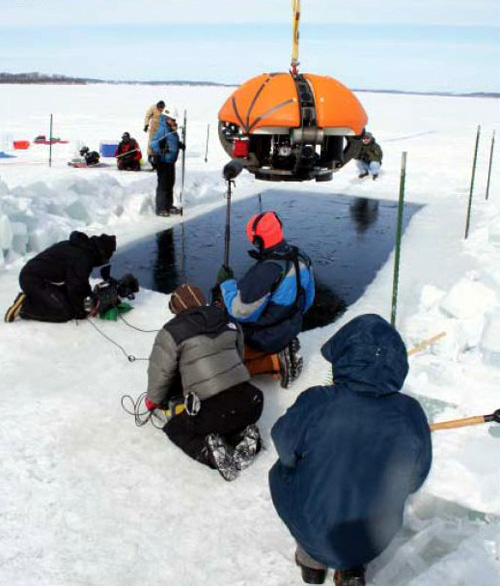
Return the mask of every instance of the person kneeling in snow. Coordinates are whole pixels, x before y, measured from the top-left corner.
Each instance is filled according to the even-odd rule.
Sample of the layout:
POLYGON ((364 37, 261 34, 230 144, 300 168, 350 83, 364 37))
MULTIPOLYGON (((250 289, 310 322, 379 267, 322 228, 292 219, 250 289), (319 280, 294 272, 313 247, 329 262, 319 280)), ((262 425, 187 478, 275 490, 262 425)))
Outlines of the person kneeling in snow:
POLYGON ((116 248, 116 236, 106 235, 88 237, 85 233, 73 230, 68 240, 56 243, 27 262, 20 273, 19 280, 22 291, 5 314, 5 322, 11 322, 19 316, 24 319, 52 322, 66 322, 73 319, 84 319, 88 315, 84 306, 85 298, 91 294, 89 279, 93 268, 108 263, 116 248))
POLYGON ((149 361, 146 406, 150 411, 160 408, 170 408, 169 401, 176 403, 175 397, 181 397, 181 409, 171 408, 173 414, 181 410, 167 422, 163 429, 169 439, 193 459, 218 470, 225 480, 234 480, 242 469, 250 465, 261 446, 260 434, 256 423, 261 415, 263 407, 263 395, 260 390, 248 382, 250 377, 242 361, 243 347, 243 334, 237 325, 229 321, 224 311, 214 306, 207 306, 202 292, 196 285, 186 284, 174 290, 168 307, 176 316, 164 325, 156 337, 149 361))
POLYGON ((301 568, 305 583, 323 584, 329 567, 336 569, 334 580, 336 586, 365 586, 364 566, 380 554, 389 544, 402 525, 405 502, 408 496, 420 488, 429 473, 432 458, 430 432, 426 416, 417 400, 399 393, 408 371, 407 350, 397 331, 378 315, 367 314, 356 318, 341 328, 321 349, 322 355, 332 364, 334 381, 332 385, 312 387, 303 392, 273 427, 271 433, 279 458, 269 473, 270 490, 275 508, 297 542, 296 562, 301 568))
POLYGON ((129 132, 123 132, 122 139, 117 148, 115 155, 117 159, 117 166, 119 170, 136 171, 140 171, 140 162, 142 158, 142 154, 139 146, 136 140, 130 136, 129 132))
POLYGON ((242 326, 245 338, 245 363, 251 375, 269 373, 280 377, 282 387, 286 387, 301 374, 302 358, 297 354, 300 347, 297 336, 302 327, 303 314, 312 306, 315 294, 314 278, 310 259, 296 247, 288 244, 284 238, 281 220, 273 210, 254 215, 246 225, 247 238, 259 251, 249 251, 249 255, 257 261, 238 282, 234 280, 232 270, 224 267, 219 271, 218 279, 223 302, 231 318, 242 326))

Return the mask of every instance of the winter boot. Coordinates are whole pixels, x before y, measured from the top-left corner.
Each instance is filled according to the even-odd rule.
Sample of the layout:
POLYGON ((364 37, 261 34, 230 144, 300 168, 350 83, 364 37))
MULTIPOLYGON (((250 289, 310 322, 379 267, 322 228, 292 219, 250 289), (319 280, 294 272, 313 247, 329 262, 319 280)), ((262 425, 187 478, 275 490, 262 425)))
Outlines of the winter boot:
POLYGON ((296 565, 301 568, 301 573, 303 582, 307 584, 324 584, 327 574, 327 569, 318 569, 307 566, 301 564, 296 555, 295 559, 296 565))
POLYGON ((293 374, 293 368, 290 350, 289 346, 287 346, 277 354, 279 366, 279 370, 280 382, 282 388, 288 388, 293 379, 292 372, 293 374))
POLYGON ((373 174, 372 179, 375 180, 378 178, 378 174, 373 174))
POLYGON ((236 446, 234 450, 234 461, 238 470, 243 470, 249 467, 261 449, 262 445, 259 428, 254 423, 246 427, 243 433, 241 441, 236 446))
POLYGON ((180 209, 177 207, 172 205, 168 210, 171 215, 180 214, 181 214, 181 209, 180 209))
POLYGON ((370 174, 366 171, 361 173, 358 175, 358 178, 363 178, 369 175, 370 174))
POLYGON ((365 577, 365 572, 363 567, 356 568, 345 570, 336 570, 334 574, 334 582, 335 586, 366 586, 365 577))
POLYGON ((12 305, 8 309, 4 317, 4 322, 10 323, 14 321, 18 317, 21 310, 24 302, 27 296, 21 291, 16 297, 12 305))
POLYGON ((230 447, 220 435, 214 433, 206 436, 205 440, 207 449, 208 461, 213 468, 217 469, 223 478, 227 481, 232 481, 236 479, 239 473, 234 457, 234 451, 232 447, 230 447))
POLYGON ((289 348, 292 366, 292 381, 296 380, 300 375, 302 371, 303 365, 303 360, 302 356, 298 353, 300 349, 300 343, 298 338, 294 338, 289 344, 289 348))

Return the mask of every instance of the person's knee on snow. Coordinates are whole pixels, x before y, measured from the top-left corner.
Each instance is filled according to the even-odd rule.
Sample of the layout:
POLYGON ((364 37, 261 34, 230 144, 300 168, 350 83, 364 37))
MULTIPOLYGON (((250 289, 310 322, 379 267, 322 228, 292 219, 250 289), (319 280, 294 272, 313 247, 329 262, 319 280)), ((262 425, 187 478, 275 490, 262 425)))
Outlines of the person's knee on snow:
POLYGON ((226 480, 233 480, 251 461, 257 452, 256 424, 262 412, 263 404, 263 393, 248 382, 250 377, 242 361, 244 343, 241 328, 229 320, 225 312, 220 308, 206 304, 203 292, 192 283, 180 286, 172 293, 169 303, 169 309, 175 316, 164 325, 157 335, 149 361, 147 399, 148 409, 153 410, 167 401, 173 391, 178 392, 179 387, 184 398, 185 410, 168 421, 163 430, 171 440, 190 457, 211 467, 215 467, 226 480), (233 446, 232 439, 242 433, 238 443, 233 446))
POLYGON ((83 232, 73 231, 68 240, 56 243, 29 260, 20 272, 19 281, 24 297, 18 295, 14 303, 5 315, 5 321, 12 321, 18 316, 25 319, 54 322, 64 322, 73 319, 84 319, 88 313, 85 307, 85 298, 91 294, 89 279, 93 268, 108 263, 116 249, 116 237, 112 235, 88 236, 83 232))

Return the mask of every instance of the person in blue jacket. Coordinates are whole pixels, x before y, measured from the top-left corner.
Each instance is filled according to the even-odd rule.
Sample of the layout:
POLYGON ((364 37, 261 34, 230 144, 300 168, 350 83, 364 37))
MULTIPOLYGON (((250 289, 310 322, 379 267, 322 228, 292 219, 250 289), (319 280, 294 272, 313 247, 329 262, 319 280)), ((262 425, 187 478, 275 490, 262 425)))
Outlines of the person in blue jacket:
POLYGON ((313 304, 315 293, 314 279, 311 260, 298 248, 287 243, 283 236, 282 222, 275 211, 265 211, 251 217, 246 227, 248 239, 258 249, 249 251, 249 255, 256 260, 240 281, 235 281, 231 270, 219 275, 222 300, 230 316, 242 326, 245 340, 245 363, 251 375, 266 373, 280 375, 282 387, 287 387, 290 382, 298 377, 302 368, 302 358, 298 355, 299 345, 297 336, 302 327, 303 315, 313 304))
POLYGON ((400 392, 408 371, 407 351, 401 337, 393 327, 378 315, 366 314, 355 318, 340 329, 321 349, 322 354, 333 366, 333 384, 308 388, 275 424, 271 433, 279 458, 269 473, 270 490, 275 508, 297 542, 296 563, 301 567, 303 580, 307 583, 320 584, 324 582, 328 568, 336 568, 334 579, 336 586, 365 586, 365 565, 376 557, 386 548, 402 525, 405 502, 408 496, 420 488, 429 472, 432 458, 430 431, 426 416, 418 401, 400 392))
POLYGON ((168 217, 172 213, 178 213, 179 210, 173 205, 173 191, 175 183, 175 164, 177 160, 181 146, 177 129, 177 124, 175 119, 167 116, 159 116, 159 126, 149 145, 153 153, 154 163, 157 173, 156 204, 156 215, 168 217))

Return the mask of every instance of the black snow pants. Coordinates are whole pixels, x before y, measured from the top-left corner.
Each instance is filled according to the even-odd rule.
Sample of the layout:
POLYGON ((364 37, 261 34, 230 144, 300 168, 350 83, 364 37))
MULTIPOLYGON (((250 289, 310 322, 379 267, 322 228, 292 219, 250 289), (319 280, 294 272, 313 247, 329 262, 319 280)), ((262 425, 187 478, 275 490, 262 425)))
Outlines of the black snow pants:
POLYGON ((156 200, 156 213, 168 212, 173 204, 173 192, 175 181, 175 163, 157 162, 156 165, 157 177, 156 200))
MULTIPOLYGON (((20 281, 21 289, 27 295, 20 312, 20 318, 57 323, 67 322, 76 317, 74 309, 71 304, 64 285, 58 286, 38 277, 32 276, 27 272, 22 271, 20 275, 20 281)), ((82 301, 82 313, 83 311, 83 299, 82 301)))
POLYGON ((164 426, 163 430, 172 442, 193 459, 210 466, 203 452, 206 435, 216 433, 224 437, 229 444, 234 445, 239 441, 239 434, 249 425, 257 422, 261 415, 263 407, 263 394, 261 390, 246 382, 234 386, 211 397, 201 402, 201 408, 197 415, 191 416, 185 411, 174 417, 164 426))

